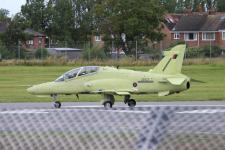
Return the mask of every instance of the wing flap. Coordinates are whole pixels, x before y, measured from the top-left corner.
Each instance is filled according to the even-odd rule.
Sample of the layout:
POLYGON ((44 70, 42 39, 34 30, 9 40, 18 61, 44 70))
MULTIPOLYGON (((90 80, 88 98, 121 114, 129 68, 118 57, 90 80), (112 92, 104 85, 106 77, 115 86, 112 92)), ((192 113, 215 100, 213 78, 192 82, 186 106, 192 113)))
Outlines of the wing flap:
POLYGON ((159 91, 158 96, 162 97, 163 96, 167 96, 171 93, 168 91, 162 91, 164 92, 160 92, 159 91))
POLYGON ((116 92, 116 94, 121 96, 130 95, 130 93, 128 92, 116 92))
POLYGON ((110 94, 123 96, 127 95, 131 95, 131 92, 130 94, 129 90, 122 91, 108 90, 100 90, 98 91, 94 91, 91 93, 96 94, 110 94))

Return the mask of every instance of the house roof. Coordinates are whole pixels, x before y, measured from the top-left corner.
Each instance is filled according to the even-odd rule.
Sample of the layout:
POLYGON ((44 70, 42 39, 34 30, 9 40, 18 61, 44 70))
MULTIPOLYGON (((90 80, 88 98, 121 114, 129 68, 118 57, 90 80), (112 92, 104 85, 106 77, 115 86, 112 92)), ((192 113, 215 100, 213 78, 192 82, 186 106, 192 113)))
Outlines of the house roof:
POLYGON ((173 29, 173 31, 218 31, 224 29, 225 29, 225 15, 201 15, 197 14, 199 15, 192 15, 182 16, 180 20, 173 29))
POLYGON ((164 17, 165 21, 164 19, 164 23, 170 31, 171 30, 174 28, 174 27, 179 21, 182 16, 182 14, 166 14, 164 17))
POLYGON ((29 28, 25 30, 24 29, 24 33, 26 33, 34 36, 41 37, 45 37, 47 35, 34 31, 33 29, 29 29, 29 28))
POLYGON ((2 22, 0 22, 0 33, 6 32, 7 28, 7 24, 2 22))

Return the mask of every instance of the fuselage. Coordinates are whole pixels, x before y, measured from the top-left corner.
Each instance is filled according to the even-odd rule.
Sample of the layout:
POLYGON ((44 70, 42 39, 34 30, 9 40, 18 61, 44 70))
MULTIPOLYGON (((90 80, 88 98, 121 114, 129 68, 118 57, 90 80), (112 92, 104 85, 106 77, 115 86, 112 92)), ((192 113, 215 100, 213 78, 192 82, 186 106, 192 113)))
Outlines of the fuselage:
POLYGON ((167 95, 179 92, 189 89, 190 85, 190 79, 186 76, 182 74, 171 75, 165 74, 161 74, 150 72, 152 71, 146 72, 136 71, 124 69, 119 69, 112 67, 96 67, 96 71, 91 72, 82 74, 81 73, 82 66, 80 69, 78 68, 77 74, 73 77, 65 77, 65 74, 60 77, 56 81, 35 85, 27 90, 30 94, 41 95, 64 94, 100 94, 107 91, 111 92, 115 91, 115 94, 117 91, 122 92, 128 92, 131 94, 150 94, 164 92, 169 92, 169 94, 167 95), (178 84, 171 82, 173 79, 183 80, 178 84))

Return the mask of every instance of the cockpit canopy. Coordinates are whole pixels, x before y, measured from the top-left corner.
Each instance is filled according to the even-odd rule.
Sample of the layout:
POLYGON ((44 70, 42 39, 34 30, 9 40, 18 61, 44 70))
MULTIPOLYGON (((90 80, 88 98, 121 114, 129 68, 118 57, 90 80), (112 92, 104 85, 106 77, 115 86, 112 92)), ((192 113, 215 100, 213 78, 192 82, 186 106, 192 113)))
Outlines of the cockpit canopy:
POLYGON ((87 75, 95 73, 99 70, 99 67, 97 66, 86 66, 84 67, 76 68, 69 71, 64 74, 55 80, 55 82, 60 82, 64 81, 68 79, 77 78, 75 77, 87 75))

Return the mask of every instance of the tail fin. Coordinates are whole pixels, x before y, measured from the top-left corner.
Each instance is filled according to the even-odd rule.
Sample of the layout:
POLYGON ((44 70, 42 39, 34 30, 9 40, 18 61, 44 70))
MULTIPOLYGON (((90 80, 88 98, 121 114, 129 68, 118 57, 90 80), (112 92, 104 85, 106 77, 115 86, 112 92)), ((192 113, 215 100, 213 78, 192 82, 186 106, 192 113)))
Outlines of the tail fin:
POLYGON ((185 49, 186 49, 186 45, 182 44, 184 45, 178 45, 174 47, 169 51, 165 51, 164 53, 164 57, 165 56, 153 70, 151 70, 151 72, 167 74, 177 74, 181 73, 182 66, 184 57, 185 49))

